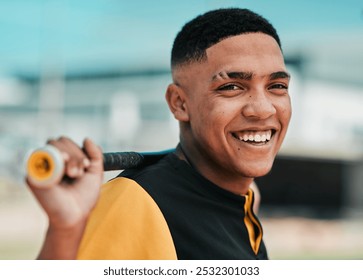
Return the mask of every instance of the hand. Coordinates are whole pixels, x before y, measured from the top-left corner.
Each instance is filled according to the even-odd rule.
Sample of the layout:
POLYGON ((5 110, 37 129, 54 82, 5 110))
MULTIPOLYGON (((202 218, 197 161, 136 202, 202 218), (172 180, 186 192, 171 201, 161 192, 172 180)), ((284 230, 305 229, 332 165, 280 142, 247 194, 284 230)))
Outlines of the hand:
POLYGON ((48 188, 39 188, 35 186, 27 179, 27 183, 30 189, 48 216, 49 220, 49 225, 46 237, 38 259, 72 259, 76 258, 78 249, 82 238, 88 216, 94 207, 98 199, 100 189, 103 179, 103 157, 101 149, 88 139, 83 142, 83 147, 81 148, 68 138, 62 137, 57 140, 51 140, 47 143, 54 146, 61 152, 65 164, 63 180, 48 188))
POLYGON ((103 161, 101 149, 88 139, 84 141, 82 149, 67 137, 62 137, 57 140, 51 140, 47 143, 52 145, 60 151, 64 160, 65 165, 64 176, 62 180, 55 185, 49 188, 41 189, 35 186, 27 179, 27 183, 42 207, 48 215, 50 225, 55 228, 61 228, 65 229, 74 226, 78 223, 86 219, 94 206, 98 198, 100 186, 103 178, 103 161))

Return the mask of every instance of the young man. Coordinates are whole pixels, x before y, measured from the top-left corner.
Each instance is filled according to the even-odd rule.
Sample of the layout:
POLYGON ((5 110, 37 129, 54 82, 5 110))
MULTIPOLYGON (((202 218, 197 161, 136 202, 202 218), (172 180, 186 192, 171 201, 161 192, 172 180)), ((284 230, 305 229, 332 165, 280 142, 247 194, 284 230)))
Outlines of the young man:
POLYGON ((250 186, 254 178, 268 173, 285 136, 291 114, 290 98, 288 93, 289 77, 284 62, 279 38, 274 28, 262 17, 246 9, 220 9, 199 16, 185 25, 174 40, 171 60, 173 83, 167 87, 166 97, 169 107, 180 126, 180 140, 175 153, 170 154, 155 164, 137 169, 126 170, 117 177, 104 185, 99 196, 99 187, 102 181, 102 151, 87 138, 82 149, 65 137, 48 142, 62 151, 66 165, 65 175, 74 180, 64 180, 51 188, 41 190, 27 183, 49 216, 49 228, 39 258, 122 259, 267 259, 267 253, 262 238, 262 228, 252 209, 254 198, 250 186))

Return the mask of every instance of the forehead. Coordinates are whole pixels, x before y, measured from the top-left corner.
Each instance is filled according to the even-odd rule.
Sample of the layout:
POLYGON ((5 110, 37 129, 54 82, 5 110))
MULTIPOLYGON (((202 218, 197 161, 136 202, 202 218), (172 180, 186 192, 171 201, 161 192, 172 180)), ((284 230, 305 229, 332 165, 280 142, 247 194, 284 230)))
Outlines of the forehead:
POLYGON ((176 67, 172 70, 173 80, 177 83, 189 84, 203 81, 210 82, 218 74, 222 72, 246 72, 251 73, 255 76, 267 76, 275 72, 286 71, 283 55, 279 46, 273 37, 262 33, 250 33, 229 37, 210 47, 206 51, 206 59, 198 62, 194 62, 176 67))
POLYGON ((273 37, 262 33, 248 33, 227 38, 207 49, 206 52, 207 58, 206 63, 208 67, 217 71, 227 71, 240 70, 259 73, 264 70, 268 72, 269 71, 285 70, 283 55, 279 46, 273 37))

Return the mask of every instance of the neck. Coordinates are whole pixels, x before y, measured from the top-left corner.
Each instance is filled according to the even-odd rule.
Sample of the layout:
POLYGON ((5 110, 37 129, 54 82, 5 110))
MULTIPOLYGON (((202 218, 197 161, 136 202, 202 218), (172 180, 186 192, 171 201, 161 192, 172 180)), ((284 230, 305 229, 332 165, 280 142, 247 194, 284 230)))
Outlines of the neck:
POLYGON ((181 142, 178 145, 175 152, 179 159, 183 160, 204 177, 215 184, 222 188, 235 194, 242 195, 247 194, 249 188, 253 181, 253 178, 241 176, 242 175, 234 176, 223 176, 210 168, 209 169, 209 165, 205 164, 202 158, 198 157, 198 153, 194 152, 193 149, 190 149, 181 142))

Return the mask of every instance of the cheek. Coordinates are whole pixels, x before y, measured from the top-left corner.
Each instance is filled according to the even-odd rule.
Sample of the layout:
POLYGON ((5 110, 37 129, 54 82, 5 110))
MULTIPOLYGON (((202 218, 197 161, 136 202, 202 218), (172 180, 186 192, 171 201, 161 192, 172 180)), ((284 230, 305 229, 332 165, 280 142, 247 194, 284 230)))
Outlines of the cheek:
POLYGON ((289 123, 292 115, 292 111, 291 104, 289 101, 284 108, 284 115, 286 119, 287 124, 289 123))
POLYGON ((289 123, 291 118, 292 113, 291 106, 290 98, 288 97, 280 101, 279 99, 279 101, 276 106, 279 118, 281 123, 286 127, 289 123))
POLYGON ((202 103, 197 107, 197 112, 200 116, 201 121, 207 126, 211 126, 216 129, 217 128, 223 128, 228 125, 229 122, 234 118, 236 110, 233 106, 224 100, 215 99, 211 101, 202 103))

